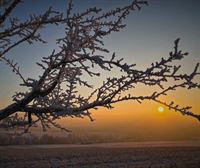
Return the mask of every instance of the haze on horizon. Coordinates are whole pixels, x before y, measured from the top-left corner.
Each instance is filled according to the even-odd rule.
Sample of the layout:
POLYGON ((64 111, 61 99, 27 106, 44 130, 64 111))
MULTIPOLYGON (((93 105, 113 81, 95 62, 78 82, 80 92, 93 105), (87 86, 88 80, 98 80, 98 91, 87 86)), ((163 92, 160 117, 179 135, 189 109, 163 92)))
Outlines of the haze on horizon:
MULTIPOLYGON (((173 41, 180 36, 180 48, 184 51, 189 52, 189 56, 185 60, 181 62, 184 72, 191 72, 196 62, 200 62, 200 16, 199 12, 200 8, 200 1, 196 0, 186 1, 188 0, 150 0, 148 6, 144 7, 141 11, 136 11, 131 14, 126 21, 127 27, 119 33, 114 33, 105 39, 105 45, 111 52, 115 52, 117 57, 123 57, 126 62, 137 64, 137 68, 142 69, 154 62, 161 59, 161 57, 167 57, 169 52, 173 49, 173 41)), ((75 118, 70 118, 62 120, 63 125, 74 132, 106 134, 113 134, 117 136, 125 136, 134 138, 141 137, 147 140, 175 140, 200 139, 200 123, 192 118, 183 116, 164 107, 164 111, 161 113, 157 110, 160 105, 152 102, 145 102, 141 104, 129 101, 117 104, 113 110, 109 110, 101 108, 93 113, 94 122, 90 122, 88 118, 83 119, 75 118)), ((44 31, 43 36, 49 43, 46 45, 37 44, 31 45, 21 45, 11 52, 9 57, 14 59, 20 65, 22 72, 26 77, 33 76, 37 77, 42 72, 35 63, 43 56, 49 55, 55 47, 57 50, 55 39, 62 36, 63 32, 55 31, 53 27, 44 31)), ((1 72, 0 70, 0 108, 8 105, 11 100, 12 93, 19 90, 24 90, 19 85, 20 81, 10 69, 0 61, 1 72)), ((40 13, 50 5, 59 10, 65 10, 66 2, 49 0, 43 1, 37 1, 29 0, 17 8, 14 14, 22 18, 31 12, 40 13)), ((200 113, 200 93, 198 90, 186 91, 180 89, 162 98, 167 101, 173 100, 182 105, 189 105, 194 106, 192 110, 196 113, 200 113)), ((128 4, 132 0, 83 0, 85 1, 74 0, 74 10, 81 11, 89 7, 96 6, 101 7, 106 10, 128 4)), ((135 94, 141 94, 150 90, 140 87, 135 94)), ((103 77, 98 80, 93 80, 94 85, 98 85, 103 77)), ((112 71, 111 74, 116 77, 118 72, 112 71)), ((87 94, 87 91, 81 89, 82 94, 87 94)))

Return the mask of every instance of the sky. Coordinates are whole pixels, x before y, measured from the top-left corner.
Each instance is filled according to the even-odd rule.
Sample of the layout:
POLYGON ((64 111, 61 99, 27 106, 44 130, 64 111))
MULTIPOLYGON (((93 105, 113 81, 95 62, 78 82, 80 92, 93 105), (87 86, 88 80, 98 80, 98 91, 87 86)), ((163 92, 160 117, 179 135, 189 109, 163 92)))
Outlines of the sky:
MULTIPOLYGON (((126 21, 127 27, 119 33, 114 33, 105 39, 105 45, 111 52, 115 52, 119 58, 123 57, 126 62, 132 63, 136 63, 138 69, 143 69, 152 63, 162 58, 160 57, 167 57, 173 46, 173 41, 177 38, 181 37, 180 46, 183 51, 189 52, 189 56, 181 62, 183 72, 191 72, 194 67, 195 63, 200 62, 200 12, 200 0, 149 0, 149 6, 144 6, 141 11, 136 11, 130 14, 126 21)), ((66 127, 76 132, 87 132, 113 134, 117 136, 121 136, 136 139, 138 138, 150 140, 171 139, 200 139, 200 123, 194 119, 186 117, 164 108, 164 112, 160 113, 157 109, 160 105, 152 102, 144 102, 142 105, 134 102, 124 102, 116 105, 113 110, 108 110, 101 108, 97 111, 92 112, 96 122, 91 122, 87 119, 66 119, 61 121, 66 127)), ((46 45, 42 45, 38 43, 33 45, 22 44, 6 55, 18 63, 23 74, 27 77, 37 77, 41 72, 35 62, 40 60, 42 56, 45 56, 51 53, 52 49, 57 48, 55 39, 63 35, 62 28, 55 30, 55 28, 48 28, 43 31, 43 38, 50 42, 46 45)), ((23 90, 19 85, 20 81, 11 70, 0 61, 0 107, 4 107, 10 103, 13 92, 23 90)), ((14 11, 13 15, 23 19, 27 17, 29 13, 34 13, 39 14, 50 6, 58 10, 62 11, 66 10, 67 1, 46 0, 42 1, 36 0, 27 0, 14 11)), ((198 100, 200 100, 200 90, 186 91, 180 89, 176 92, 171 93, 165 100, 174 100, 182 105, 192 105, 194 113, 200 113, 200 106, 198 100)), ((74 12, 83 11, 89 7, 97 6, 103 8, 105 11, 119 6, 123 6, 130 3, 132 0, 74 0, 74 12)), ((145 88, 139 88, 138 94, 145 92, 145 88)), ((100 83, 101 79, 92 82, 100 83)), ((112 75, 117 75, 113 70, 112 75)))

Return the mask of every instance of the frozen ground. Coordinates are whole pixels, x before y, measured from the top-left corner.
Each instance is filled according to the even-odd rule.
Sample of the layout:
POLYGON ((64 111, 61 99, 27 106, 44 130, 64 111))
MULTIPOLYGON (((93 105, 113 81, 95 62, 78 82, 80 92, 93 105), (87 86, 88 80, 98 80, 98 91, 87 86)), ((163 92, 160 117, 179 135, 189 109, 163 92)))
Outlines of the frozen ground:
POLYGON ((133 143, 123 143, 101 144, 70 145, 55 145, 23 146, 14 146, 0 147, 0 168, 29 168, 33 167, 38 168, 47 168, 82 167, 117 168, 185 168, 200 168, 200 142, 145 142, 137 143, 133 143))

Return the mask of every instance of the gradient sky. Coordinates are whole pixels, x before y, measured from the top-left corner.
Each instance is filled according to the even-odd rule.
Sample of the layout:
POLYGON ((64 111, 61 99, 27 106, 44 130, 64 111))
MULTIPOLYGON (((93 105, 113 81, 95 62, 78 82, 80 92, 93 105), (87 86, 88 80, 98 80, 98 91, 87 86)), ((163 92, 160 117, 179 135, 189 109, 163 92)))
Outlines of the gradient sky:
MULTIPOLYGON (((181 38, 180 47, 191 54, 185 60, 180 63, 183 65, 183 72, 192 71, 196 62, 200 62, 200 11, 200 0, 149 0, 149 6, 143 7, 141 11, 132 12, 126 21, 127 27, 119 33, 114 33, 105 39, 105 46, 112 52, 116 52, 117 57, 123 57, 128 62, 136 63, 139 69, 143 69, 147 66, 163 57, 167 57, 173 46, 173 41, 179 37, 181 38)), ((95 112, 93 116, 97 121, 91 122, 87 119, 68 119, 64 121, 67 128, 77 131, 94 132, 103 132, 135 138, 136 137, 143 137, 147 139, 154 137, 157 139, 175 139, 200 138, 200 123, 193 119, 182 116, 165 108, 165 113, 157 113, 158 104, 150 102, 146 102, 141 105, 131 102, 125 102, 117 105, 115 109, 111 111, 106 110, 102 108, 95 112)), ((46 45, 37 44, 31 45, 22 44, 16 48, 11 52, 6 55, 18 62, 25 77, 38 76, 41 72, 35 63, 43 56, 50 54, 52 49, 56 48, 55 41, 56 37, 62 37, 63 32, 61 28, 57 30, 53 28, 49 28, 42 31, 44 39, 50 42, 46 45)), ((22 89, 19 85, 20 82, 7 66, 0 62, 0 107, 6 106, 11 100, 12 93, 22 89)), ((65 10, 67 2, 63 0, 58 1, 54 0, 27 0, 22 5, 17 7, 12 15, 24 19, 31 13, 39 14, 50 5, 59 10, 65 10)), ((188 91, 179 90, 171 94, 164 100, 175 100, 182 105, 193 105, 193 111, 200 114, 200 107, 199 103, 200 97, 200 91, 197 90, 188 92, 188 91)), ((131 2, 130 0, 74 0, 74 11, 82 11, 88 7, 97 6, 101 7, 106 10, 125 5, 131 2)), ((116 76, 115 72, 111 72, 116 76)))

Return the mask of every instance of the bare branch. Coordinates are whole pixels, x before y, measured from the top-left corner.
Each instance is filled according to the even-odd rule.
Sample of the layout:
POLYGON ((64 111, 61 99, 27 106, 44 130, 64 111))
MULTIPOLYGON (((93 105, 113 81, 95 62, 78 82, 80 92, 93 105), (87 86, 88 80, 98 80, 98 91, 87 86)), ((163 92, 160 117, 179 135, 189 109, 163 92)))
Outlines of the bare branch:
MULTIPOLYGON (((187 89, 200 89, 200 84, 195 79, 200 75, 199 68, 199 63, 197 63, 192 72, 185 74, 180 73, 181 65, 174 65, 174 62, 184 59, 189 53, 183 52, 179 49, 179 43, 180 39, 175 39, 174 44, 173 51, 169 53, 169 56, 149 65, 146 69, 142 70, 136 69, 136 64, 129 64, 123 61, 123 58, 117 58, 115 52, 108 58, 109 51, 104 45, 104 38, 114 32, 118 32, 126 26, 123 22, 132 11, 140 10, 145 5, 147 5, 147 1, 139 0, 134 0, 131 4, 104 13, 102 9, 96 8, 90 8, 83 12, 73 14, 73 1, 70 0, 65 14, 54 10, 50 8, 40 16, 33 15, 29 19, 22 23, 16 18, 12 18, 9 25, 0 34, 0 60, 4 61, 23 81, 22 86, 30 89, 25 92, 17 92, 12 96, 14 103, 5 108, 0 110, 0 125, 3 127, 10 127, 23 126, 24 132, 28 132, 29 128, 33 127, 36 123, 40 123, 44 131, 53 126, 65 131, 69 131, 58 124, 56 121, 64 117, 88 117, 93 122, 90 111, 102 107, 110 109, 114 108, 114 103, 131 100, 141 103, 146 100, 150 100, 166 106, 173 110, 200 120, 200 116, 191 112, 189 106, 181 108, 173 103, 167 103, 160 101, 160 97, 165 96, 169 93, 181 88, 187 89), (42 74, 36 79, 30 77, 26 79, 20 72, 18 64, 8 58, 7 54, 16 47, 24 42, 31 44, 34 42, 46 42, 41 36, 39 31, 43 28, 53 24, 60 24, 65 26, 65 33, 64 37, 57 39, 58 51, 53 50, 51 54, 42 58, 37 64, 42 70, 42 74), (122 74, 115 77, 111 76, 104 81, 100 87, 92 85, 91 79, 104 75, 102 72, 109 72, 115 68, 122 74), (155 91, 147 95, 134 95, 134 91, 138 85, 143 85, 143 87, 151 88, 160 87, 155 91), (84 87, 92 92, 87 95, 82 95, 79 91, 80 87, 84 87), (89 76, 86 81, 86 74, 89 76), (20 117, 16 114, 20 113, 20 117)), ((1 18, 7 17, 16 6, 11 4, 10 9, 3 14, 1 18)), ((20 1, 13 1, 16 3, 20 1)))

